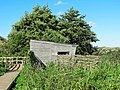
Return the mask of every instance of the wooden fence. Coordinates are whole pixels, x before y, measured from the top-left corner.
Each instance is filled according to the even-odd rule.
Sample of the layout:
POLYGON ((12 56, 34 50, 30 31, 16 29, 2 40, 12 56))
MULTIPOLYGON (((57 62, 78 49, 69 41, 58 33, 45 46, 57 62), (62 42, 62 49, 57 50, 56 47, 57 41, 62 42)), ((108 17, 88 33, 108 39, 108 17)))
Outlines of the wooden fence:
POLYGON ((9 62, 7 63, 12 63, 19 64, 17 63, 22 64, 26 61, 28 61, 29 58, 27 57, 0 57, 0 62, 7 62, 5 63, 9 62))

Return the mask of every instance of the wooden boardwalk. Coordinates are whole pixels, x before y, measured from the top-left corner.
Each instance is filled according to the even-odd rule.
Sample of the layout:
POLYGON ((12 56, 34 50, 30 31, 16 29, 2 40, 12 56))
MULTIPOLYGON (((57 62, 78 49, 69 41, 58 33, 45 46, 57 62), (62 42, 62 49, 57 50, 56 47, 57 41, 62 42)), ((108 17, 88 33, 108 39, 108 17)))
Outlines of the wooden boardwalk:
POLYGON ((23 68, 23 64, 26 60, 28 58, 24 57, 0 57, 0 62, 10 63, 8 64, 13 66, 9 69, 9 71, 4 74, 5 75, 0 76, 0 90, 10 90, 13 83, 16 78, 22 69, 23 68))
POLYGON ((22 69, 23 65, 22 64, 18 64, 13 70, 9 71, 2 76, 0 78, 0 90, 9 90, 13 82, 18 75, 22 69))

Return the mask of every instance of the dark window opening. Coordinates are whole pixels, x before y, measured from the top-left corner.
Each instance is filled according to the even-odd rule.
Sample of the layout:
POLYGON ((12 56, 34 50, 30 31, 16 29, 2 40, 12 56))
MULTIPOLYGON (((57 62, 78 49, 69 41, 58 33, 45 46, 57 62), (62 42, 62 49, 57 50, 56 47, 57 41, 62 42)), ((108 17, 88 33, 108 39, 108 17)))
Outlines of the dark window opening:
POLYGON ((69 52, 59 52, 56 54, 61 55, 69 55, 69 52))

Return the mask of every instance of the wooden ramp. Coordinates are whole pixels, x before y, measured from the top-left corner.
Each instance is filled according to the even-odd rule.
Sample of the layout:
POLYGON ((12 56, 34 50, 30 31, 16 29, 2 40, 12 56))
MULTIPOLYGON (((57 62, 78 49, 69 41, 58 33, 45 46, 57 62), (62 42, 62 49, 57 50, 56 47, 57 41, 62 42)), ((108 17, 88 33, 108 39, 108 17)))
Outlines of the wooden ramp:
POLYGON ((20 72, 22 70, 23 64, 17 64, 14 68, 6 73, 2 76, 0 76, 0 90, 9 90, 13 82, 20 72))

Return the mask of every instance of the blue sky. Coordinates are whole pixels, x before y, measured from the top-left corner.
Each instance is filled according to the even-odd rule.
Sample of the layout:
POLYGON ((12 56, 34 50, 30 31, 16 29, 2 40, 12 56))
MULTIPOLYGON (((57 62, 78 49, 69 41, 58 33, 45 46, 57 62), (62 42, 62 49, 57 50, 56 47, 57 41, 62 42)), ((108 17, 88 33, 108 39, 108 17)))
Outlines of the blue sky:
POLYGON ((24 14, 25 11, 31 12, 34 6, 38 4, 41 6, 46 5, 48 2, 49 7, 52 11, 52 13, 58 16, 61 14, 62 14, 68 10, 69 8, 73 7, 81 12, 79 13, 86 16, 85 21, 89 23, 89 24, 93 26, 91 29, 93 31, 97 34, 97 36, 100 41, 93 45, 101 46, 116 47, 120 47, 120 10, 120 0, 1 0, 0 3, 0 35, 6 38, 7 38, 7 35, 11 32, 12 28, 13 23, 14 24, 21 19, 24 14))

